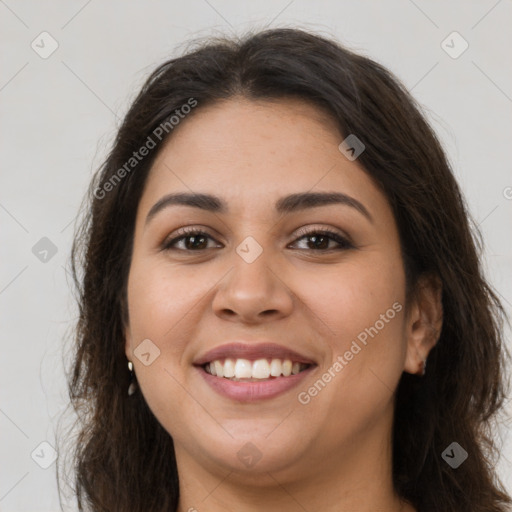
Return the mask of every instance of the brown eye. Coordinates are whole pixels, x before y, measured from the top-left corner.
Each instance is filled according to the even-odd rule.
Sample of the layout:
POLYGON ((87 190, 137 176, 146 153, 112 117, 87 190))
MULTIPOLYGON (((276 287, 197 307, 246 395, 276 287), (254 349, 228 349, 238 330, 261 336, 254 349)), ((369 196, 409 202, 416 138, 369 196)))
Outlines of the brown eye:
POLYGON ((208 233, 197 229, 184 229, 179 236, 173 238, 165 242, 164 243, 162 249, 167 250, 199 251, 208 249, 208 240, 214 240, 208 233), (180 248, 177 244, 181 244, 180 248))
POLYGON ((306 241, 306 246, 304 249, 322 252, 322 251, 343 250, 354 248, 354 245, 345 238, 335 232, 328 230, 311 230, 311 231, 303 233, 301 237, 296 240, 295 245, 299 241, 305 239, 306 241), (334 246, 330 245, 334 242, 334 246))
MULTIPOLYGON (((298 248, 318 252, 326 252, 336 250, 347 250, 355 247, 348 239, 333 231, 316 229, 304 232, 294 243, 295 244, 302 240, 306 240, 305 246, 298 248)), ((175 250, 192 252, 196 252, 219 246, 215 245, 208 247, 208 240, 214 240, 207 232, 194 228, 190 229, 184 229, 179 232, 177 236, 165 242, 162 247, 163 250, 175 250)))

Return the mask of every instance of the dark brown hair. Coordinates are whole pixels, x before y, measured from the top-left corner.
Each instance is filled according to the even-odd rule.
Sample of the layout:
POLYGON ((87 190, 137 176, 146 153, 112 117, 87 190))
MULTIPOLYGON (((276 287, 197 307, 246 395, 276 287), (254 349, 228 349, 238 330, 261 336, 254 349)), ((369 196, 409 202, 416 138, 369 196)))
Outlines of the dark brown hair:
POLYGON ((438 344, 431 352, 425 377, 404 373, 398 385, 393 430, 393 477, 396 491, 422 512, 499 512, 512 502, 494 472, 496 449, 492 428, 505 398, 504 362, 509 355, 502 340, 504 314, 501 304, 484 277, 479 259, 482 247, 481 236, 475 226, 472 230, 468 211, 440 143, 409 92, 390 72, 374 61, 349 50, 328 38, 295 29, 273 29, 245 36, 241 39, 214 38, 159 66, 148 78, 121 124, 109 156, 92 181, 72 250, 72 270, 78 293, 79 314, 69 386, 70 399, 78 415, 78 436, 73 440, 74 486, 80 510, 128 512, 176 511, 178 500, 178 476, 172 439, 157 421, 140 392, 128 397, 129 375, 125 353, 126 293, 137 207, 152 163, 172 129, 150 153, 103 194, 106 185, 164 121, 193 98, 199 108, 236 95, 259 100, 294 97, 310 102, 330 114, 345 137, 354 133, 367 147, 357 160, 388 199, 397 222, 403 252, 408 290, 413 290, 421 274, 436 274, 442 282, 444 321, 438 344), (440 455, 455 440, 469 453, 466 462, 453 470, 440 455))

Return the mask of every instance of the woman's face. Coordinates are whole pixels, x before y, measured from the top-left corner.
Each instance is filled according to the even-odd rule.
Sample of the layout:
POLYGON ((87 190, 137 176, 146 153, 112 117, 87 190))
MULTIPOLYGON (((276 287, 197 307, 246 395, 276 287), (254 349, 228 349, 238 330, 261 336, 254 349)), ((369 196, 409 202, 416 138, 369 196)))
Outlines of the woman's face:
POLYGON ((177 127, 153 165, 138 208, 128 288, 129 322, 126 332, 126 356, 133 361, 139 386, 152 412, 174 440, 178 465, 199 464, 204 468, 257 473, 304 474, 350 461, 352 453, 369 459, 381 452, 392 428, 393 394, 406 362, 405 278, 397 228, 388 202, 356 160, 351 162, 338 148, 342 139, 335 125, 313 106, 294 100, 263 102, 234 99, 199 109, 177 127), (151 210, 165 197, 177 193, 216 196, 186 204, 170 200, 151 210), (207 373, 211 361, 214 373, 237 374, 242 381, 207 373))

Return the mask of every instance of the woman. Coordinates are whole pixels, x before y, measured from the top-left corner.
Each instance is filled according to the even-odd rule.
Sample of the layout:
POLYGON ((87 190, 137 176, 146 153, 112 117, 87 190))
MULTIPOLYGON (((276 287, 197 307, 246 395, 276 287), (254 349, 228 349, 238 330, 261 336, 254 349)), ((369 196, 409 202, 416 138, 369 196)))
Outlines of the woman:
POLYGON ((491 423, 503 403, 505 386, 501 304, 483 277, 466 207, 438 140, 404 87, 383 67, 324 38, 300 30, 278 29, 257 33, 239 41, 216 39, 160 66, 147 81, 125 117, 109 157, 91 185, 86 214, 73 246, 73 269, 80 292, 76 355, 70 381, 71 399, 82 420, 75 453, 76 489, 80 510, 107 511, 404 511, 504 511, 511 501, 493 472, 491 423))

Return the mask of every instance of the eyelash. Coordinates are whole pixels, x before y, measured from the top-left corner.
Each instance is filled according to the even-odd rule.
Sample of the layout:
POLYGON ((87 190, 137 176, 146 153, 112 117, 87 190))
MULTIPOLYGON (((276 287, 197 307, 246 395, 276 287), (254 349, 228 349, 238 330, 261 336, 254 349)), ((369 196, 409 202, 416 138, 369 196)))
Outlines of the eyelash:
MULTIPOLYGON (((321 229, 303 229, 299 231, 297 241, 312 235, 323 235, 341 245, 337 247, 329 249, 305 249, 316 252, 326 252, 346 250, 356 248, 349 240, 338 233, 327 228, 323 228, 321 229)), ((166 241, 162 244, 162 250, 177 250, 187 252, 201 252, 208 249, 189 250, 191 249, 176 249, 173 245, 180 241, 192 236, 204 235, 209 238, 214 239, 206 232, 197 228, 190 228, 185 227, 178 231, 178 235, 170 240, 166 241)))

